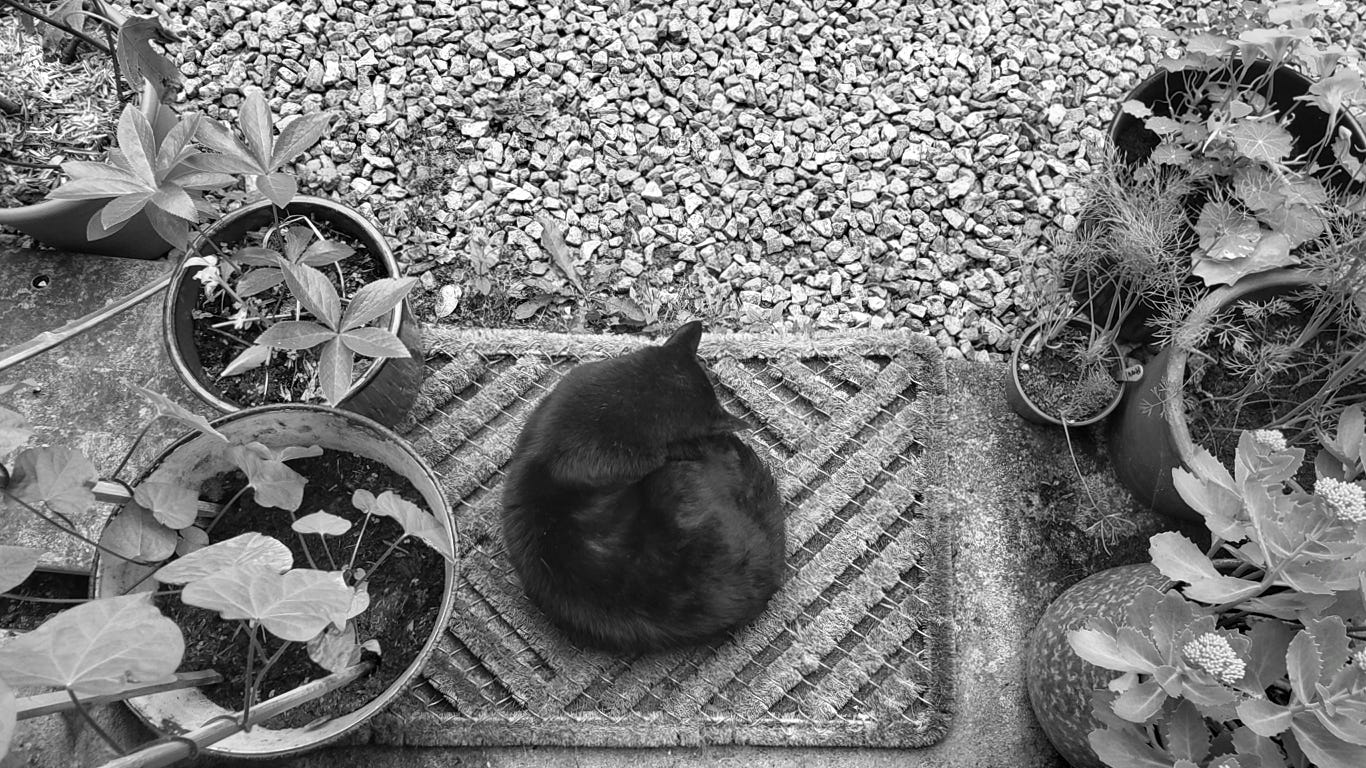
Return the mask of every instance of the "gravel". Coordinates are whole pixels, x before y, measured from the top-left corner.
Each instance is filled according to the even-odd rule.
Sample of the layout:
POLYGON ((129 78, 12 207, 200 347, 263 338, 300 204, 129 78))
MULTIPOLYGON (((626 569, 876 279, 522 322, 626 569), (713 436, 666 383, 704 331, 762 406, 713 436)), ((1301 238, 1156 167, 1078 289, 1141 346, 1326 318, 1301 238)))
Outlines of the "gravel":
POLYGON ((263 85, 280 113, 337 109, 345 120, 300 166, 305 188, 355 205, 392 232, 404 265, 423 280, 422 319, 469 323, 543 324, 565 321, 552 307, 520 321, 508 311, 539 294, 570 296, 569 282, 542 245, 543 221, 562 231, 574 267, 596 305, 629 303, 660 325, 691 314, 734 328, 911 328, 933 336, 949 356, 999 360, 1024 322, 1016 302, 1020 259, 1048 227, 1072 227, 1079 206, 1073 189, 1121 96, 1148 72, 1161 53, 1138 30, 1198 20, 1197 3, 968 0, 822 2, 616 2, 505 0, 472 2, 176 0, 164 8, 188 42, 181 49, 188 102, 218 116, 236 108, 243 84, 263 85))

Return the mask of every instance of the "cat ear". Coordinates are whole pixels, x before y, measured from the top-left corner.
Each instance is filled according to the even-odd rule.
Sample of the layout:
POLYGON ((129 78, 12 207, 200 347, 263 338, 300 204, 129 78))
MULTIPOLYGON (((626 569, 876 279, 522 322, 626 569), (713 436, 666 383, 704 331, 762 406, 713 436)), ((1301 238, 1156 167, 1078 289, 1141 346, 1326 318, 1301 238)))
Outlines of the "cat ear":
POLYGON ((702 332, 702 323, 698 321, 691 321, 678 328, 663 345, 665 347, 683 349, 691 356, 696 354, 699 345, 702 332))

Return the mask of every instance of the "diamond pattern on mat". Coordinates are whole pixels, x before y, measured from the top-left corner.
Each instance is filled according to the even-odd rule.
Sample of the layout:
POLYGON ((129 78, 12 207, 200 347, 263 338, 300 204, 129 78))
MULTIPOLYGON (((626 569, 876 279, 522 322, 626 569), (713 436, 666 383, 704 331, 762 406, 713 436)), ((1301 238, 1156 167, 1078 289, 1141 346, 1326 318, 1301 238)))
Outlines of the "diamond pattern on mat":
POLYGON ((942 655, 943 607, 925 590, 933 526, 924 502, 931 462, 925 461, 938 400, 921 393, 930 371, 921 348, 871 355, 746 357, 742 352, 709 352, 702 348, 724 406, 760 427, 744 436, 773 469, 788 510, 788 570, 786 583, 755 622, 708 646, 628 658, 578 648, 562 637, 524 597, 498 536, 503 470, 526 416, 572 366, 601 355, 589 351, 499 352, 498 347, 440 355, 429 363, 428 379, 404 434, 440 475, 457 520, 461 561, 453 619, 420 681, 397 707, 402 719, 454 727, 481 743, 686 743, 698 727, 724 726, 724 733, 704 740, 783 744, 782 732, 818 724, 828 744, 863 743, 859 736, 877 730, 886 746, 913 746, 933 740, 947 706, 942 655))

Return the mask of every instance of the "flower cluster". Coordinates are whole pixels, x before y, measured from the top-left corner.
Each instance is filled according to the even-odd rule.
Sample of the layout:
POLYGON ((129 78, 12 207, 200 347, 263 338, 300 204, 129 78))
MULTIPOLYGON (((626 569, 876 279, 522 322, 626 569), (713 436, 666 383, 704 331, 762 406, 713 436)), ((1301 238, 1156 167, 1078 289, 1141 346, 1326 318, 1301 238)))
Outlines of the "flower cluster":
POLYGON ((1280 431, 1268 429, 1262 429, 1251 432, 1254 441, 1272 451, 1286 451, 1288 446, 1286 439, 1280 431))
POLYGON ((1242 679, 1246 671, 1246 663, 1238 655, 1224 636, 1210 632, 1198 636, 1184 646, 1183 653, 1190 663, 1208 672, 1218 680, 1228 685, 1233 685, 1242 679))
POLYGON ((1324 477, 1319 479, 1315 487, 1316 494, 1326 501, 1336 517, 1356 523, 1366 522, 1366 491, 1360 485, 1343 481, 1330 477, 1324 477))

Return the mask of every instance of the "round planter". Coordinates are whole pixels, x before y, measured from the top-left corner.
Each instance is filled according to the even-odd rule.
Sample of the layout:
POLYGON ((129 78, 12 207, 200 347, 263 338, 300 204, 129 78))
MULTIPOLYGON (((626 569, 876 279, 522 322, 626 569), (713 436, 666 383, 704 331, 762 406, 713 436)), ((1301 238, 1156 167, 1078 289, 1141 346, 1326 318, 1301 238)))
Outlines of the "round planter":
MULTIPOLYGON (((383 235, 356 210, 331 200, 300 195, 283 210, 264 200, 232 212, 215 223, 195 241, 177 269, 166 295, 163 314, 164 334, 171 363, 187 386, 202 400, 222 413, 236 412, 245 406, 226 398, 205 374, 194 342, 192 312, 202 287, 195 277, 202 267, 187 265, 188 256, 197 254, 206 243, 239 243, 249 232, 273 223, 275 216, 305 215, 359 240, 374 258, 381 260, 386 277, 401 277, 399 267, 383 235)), ((386 424, 397 424, 412 406, 421 383, 423 363, 420 330, 405 300, 388 315, 381 326, 398 335, 410 352, 410 357, 373 359, 367 372, 354 382, 338 407, 368 416, 386 424)))
MULTIPOLYGON (((1110 423, 1108 445, 1111 462, 1121 483, 1155 512, 1181 520, 1202 521, 1201 517, 1180 497, 1172 478, 1172 469, 1194 467, 1195 444, 1190 434, 1182 395, 1189 351, 1167 346, 1149 363, 1142 378, 1132 385, 1127 400, 1110 423)), ((1275 270, 1243 278, 1233 285, 1220 288, 1202 299, 1191 312, 1196 315, 1210 316, 1238 300, 1282 292, 1309 284, 1307 274, 1294 270, 1275 270)))
POLYGON ((1089 576, 1063 592, 1047 609, 1031 633, 1026 654, 1026 676, 1027 690, 1034 713, 1048 739, 1067 762, 1075 768, 1106 768, 1089 745, 1088 734, 1103 725, 1092 714, 1092 691, 1105 688, 1119 673, 1090 664, 1076 654, 1067 641, 1067 632, 1083 628, 1092 618, 1107 619, 1123 625, 1127 609, 1143 588, 1151 586, 1160 590, 1168 581, 1154 566, 1145 563, 1112 568, 1089 576))
MULTIPOLYGON (((156 233, 145 213, 135 214, 119 232, 97 240, 91 240, 86 236, 88 222, 111 198, 96 200, 47 200, 27 206, 0 209, 0 226, 15 229, 50 247, 69 252, 142 259, 157 259, 167 254, 172 247, 156 233)), ((142 111, 161 137, 177 120, 173 109, 159 102, 151 85, 145 82, 140 101, 142 111)), ((114 7, 104 6, 105 14, 117 23, 121 23, 127 16, 114 7)))
MULTIPOLYGON (((218 419, 213 425, 233 442, 257 441, 273 448, 316 445, 328 449, 344 451, 382 463, 411 482, 427 506, 454 540, 455 532, 452 516, 440 489, 440 480, 407 442, 373 420, 329 407, 296 404, 269 406, 241 411, 218 419)), ((443 595, 432 633, 417 656, 381 694, 362 707, 308 727, 276 729, 255 725, 249 733, 238 733, 207 748, 213 754, 243 758, 277 758, 300 754, 340 737, 381 710, 402 691, 420 669, 449 621, 453 604, 454 564, 445 562, 443 595)), ((194 487, 234 466, 223 456, 218 439, 197 432, 181 439, 164 451, 135 482, 163 480, 194 487)), ((212 719, 232 714, 208 699, 197 689, 186 689, 130 699, 128 703, 141 719, 160 732, 176 735, 198 728, 212 719)), ((92 591, 96 597, 151 590, 156 584, 144 576, 154 568, 96 556, 92 591)))
MULTIPOLYGON (((1085 419, 1066 422, 1045 411, 1031 400, 1022 387, 1019 377, 1021 351, 1041 329, 1043 323, 1028 327, 1016 344, 1010 360, 1010 376, 1006 383, 1006 399, 1011 408, 1022 418, 1033 423, 1055 426, 1082 427, 1098 423, 1115 411, 1124 395, 1124 386, 1118 387, 1115 396, 1101 411, 1085 419)), ((1112 356, 1115 361, 1114 374, 1118 383, 1129 377, 1123 366, 1123 357, 1118 347, 1112 341, 1110 345, 1112 356)), ((1076 318, 1069 322, 1074 325, 1094 325, 1085 319, 1076 318)))
MULTIPOLYGON (((1188 101, 1197 88, 1212 80, 1230 82, 1236 74, 1232 71, 1212 72, 1204 70, 1159 70, 1132 90, 1120 103, 1110 127, 1111 144, 1126 162, 1135 163, 1145 160, 1160 142, 1160 137, 1145 127, 1142 119, 1123 112, 1123 101, 1136 100, 1146 105, 1158 116, 1168 117, 1189 110, 1188 101)), ((1275 110, 1289 119, 1282 121, 1295 139, 1292 156, 1308 156, 1330 131, 1329 115, 1316 106, 1296 99, 1308 92, 1314 81, 1290 67, 1280 66, 1271 73, 1269 88, 1263 92, 1275 110)), ((1332 188, 1342 191, 1361 191, 1363 184, 1350 180, 1350 174, 1336 162, 1330 141, 1308 160, 1315 160, 1332 169, 1318 174, 1319 179, 1332 188)), ((1341 110, 1330 128, 1334 134, 1338 127, 1345 127, 1351 133, 1353 154, 1360 160, 1366 160, 1366 134, 1357 120, 1347 110, 1341 110)), ((1241 78, 1244 83, 1265 76, 1271 65, 1262 59, 1248 65, 1241 78)))

